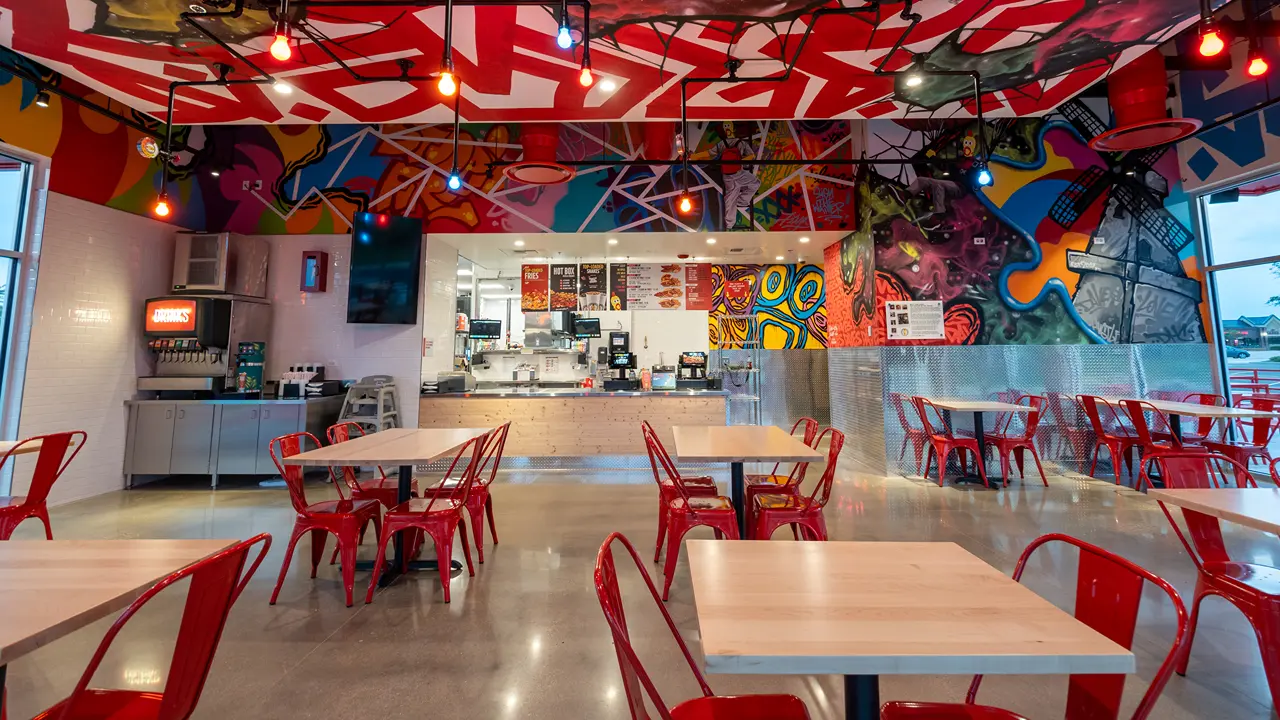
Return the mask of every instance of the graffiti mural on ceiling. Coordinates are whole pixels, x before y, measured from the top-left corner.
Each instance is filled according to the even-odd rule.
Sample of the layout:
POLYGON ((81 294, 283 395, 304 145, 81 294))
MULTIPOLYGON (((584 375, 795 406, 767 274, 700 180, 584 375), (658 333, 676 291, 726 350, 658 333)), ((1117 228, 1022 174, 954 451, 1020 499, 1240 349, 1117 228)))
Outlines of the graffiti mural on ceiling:
MULTIPOLYGON (((786 83, 691 86, 690 113, 695 119, 858 118, 905 116, 926 107, 942 117, 971 116, 972 106, 955 101, 971 92, 967 77, 932 77, 916 88, 895 87, 892 77, 873 73, 910 67, 915 52, 926 67, 936 71, 978 71, 983 77, 985 109, 998 115, 1026 115, 1049 110, 1105 76, 1114 62, 1127 62, 1145 46, 1159 44, 1195 20, 1199 0, 924 0, 911 6, 921 21, 903 19, 904 3, 806 0, 656 0, 644 3, 597 2, 592 5, 592 63, 598 82, 586 89, 578 83, 579 45, 568 51, 556 47, 557 20, 552 9, 534 6, 458 7, 453 14, 454 63, 464 86, 460 113, 470 122, 674 119, 679 116, 682 77, 726 77, 725 57, 746 60, 741 76, 773 76, 794 60, 795 71, 786 83), (815 8, 865 8, 865 12, 812 17, 815 8), (814 28, 799 59, 794 52, 812 21, 814 28)), ((287 62, 274 61, 268 52, 274 1, 249 0, 241 17, 198 20, 246 57, 297 88, 287 97, 257 85, 183 89, 173 119, 182 124, 303 122, 308 123, 446 122, 452 109, 427 81, 361 83, 324 52, 325 47, 365 76, 400 76, 399 60, 411 60, 419 77, 436 71, 443 52, 443 7, 295 8, 295 14, 323 45, 304 39, 287 62)), ((83 2, 0 0, 14 31, 0 36, 9 47, 77 80, 102 87, 119 100, 146 112, 162 114, 170 81, 214 78, 212 64, 235 59, 178 17, 193 4, 185 0, 87 0, 83 2)), ((209 1, 208 11, 232 6, 231 1, 209 1)), ((571 9, 573 26, 581 28, 580 9, 571 9)), ((249 70, 237 59, 237 76, 249 70)))
POLYGON ((883 301, 901 299, 944 301, 948 344, 1172 343, 1204 341, 1203 291, 1196 267, 1193 235, 1165 204, 1181 199, 1176 158, 1167 150, 1148 151, 1129 158, 1135 172, 1131 176, 1086 144, 1102 120, 1081 102, 1073 101, 1046 118, 995 121, 985 126, 995 184, 976 193, 966 173, 979 140, 973 123, 870 123, 869 151, 873 156, 952 160, 950 167, 917 165, 869 172, 859 179, 860 230, 826 252, 829 303, 849 304, 849 310, 831 308, 832 345, 884 344, 883 301), (876 314, 865 311, 867 246, 874 246, 876 314))

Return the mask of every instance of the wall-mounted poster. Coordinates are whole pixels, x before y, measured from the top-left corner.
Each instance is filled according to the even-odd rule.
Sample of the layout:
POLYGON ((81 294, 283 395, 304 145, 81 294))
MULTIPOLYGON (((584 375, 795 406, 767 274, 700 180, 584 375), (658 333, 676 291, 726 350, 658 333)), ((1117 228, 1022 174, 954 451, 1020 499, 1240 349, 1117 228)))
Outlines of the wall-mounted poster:
POLYGON ((939 301, 887 301, 885 305, 887 334, 887 340, 903 340, 946 339, 945 329, 943 303, 939 301))
POLYGON ((627 292, 629 308, 635 310, 680 309, 684 307, 684 265, 679 263, 663 264, 629 264, 627 270, 627 292))
POLYGON ((544 264, 530 265, 522 265, 521 298, 521 309, 525 312, 549 311, 549 266, 544 264))
POLYGON ((710 311, 713 307, 713 289, 712 268, 710 264, 693 263, 685 265, 685 310, 705 310, 710 311))
POLYGON ((602 311, 608 309, 608 291, 606 271, 606 265, 602 263, 585 263, 578 266, 579 275, 578 288, 578 309, 584 311, 602 311))
POLYGON ((628 280, 628 265, 621 263, 609 264, 609 278, 610 292, 609 309, 614 311, 628 309, 628 298, 627 294, 628 280))
POLYGON ((577 286, 577 266, 572 264, 558 264, 550 266, 550 310, 576 310, 578 305, 577 286))

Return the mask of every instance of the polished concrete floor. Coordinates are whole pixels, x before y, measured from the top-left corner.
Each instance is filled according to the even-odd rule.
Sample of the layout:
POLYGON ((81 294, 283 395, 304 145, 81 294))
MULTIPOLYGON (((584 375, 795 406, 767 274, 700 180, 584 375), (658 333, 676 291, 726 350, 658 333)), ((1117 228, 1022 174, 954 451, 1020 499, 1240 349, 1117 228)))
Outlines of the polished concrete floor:
MULTIPOLYGON (((456 577, 452 604, 444 605, 434 572, 399 581, 367 605, 345 608, 336 567, 322 566, 317 580, 309 579, 305 548, 297 553, 277 606, 267 605, 294 515, 284 490, 156 486, 104 496, 55 509, 53 523, 58 538, 242 538, 268 530, 278 542, 235 607, 195 717, 249 720, 321 718, 626 718, 618 667, 593 589, 592 568, 599 544, 609 531, 623 531, 643 550, 653 548, 655 489, 642 475, 604 473, 589 477, 547 473, 500 478, 494 490, 500 541, 473 578, 456 577)), ((1193 589, 1194 568, 1155 503, 1132 491, 1078 476, 1053 476, 1047 489, 1037 482, 1002 490, 934 485, 918 479, 870 477, 842 471, 827 517, 834 539, 954 541, 1007 573, 1028 541, 1047 531, 1067 532, 1117 552, 1166 577, 1186 596, 1193 589)), ((1224 601, 1206 601, 1188 678, 1173 676, 1152 718, 1270 718, 1271 702, 1250 625, 1224 601)), ((157 690, 164 682, 183 591, 163 596, 131 625, 99 672, 94 685, 157 690)), ((14 662, 9 669, 10 717, 26 718, 71 690, 109 621, 103 621, 14 662)), ((648 667, 671 705, 697 692, 656 612, 628 582, 629 622, 648 667)), ((708 677, 717 693, 790 691, 804 698, 816 719, 842 717, 840 677, 708 677)), ((1172 639, 1173 614, 1162 593, 1146 592, 1135 646, 1139 670, 1127 687, 1124 718, 1137 702, 1172 639)), ((988 677, 979 698, 1037 718, 1061 717, 1066 680, 1058 677, 988 677)), ((970 677, 884 677, 882 699, 961 700, 970 677)), ((1074 559, 1066 553, 1047 555, 1028 572, 1029 585, 1061 605, 1073 600, 1074 559)), ((1228 525, 1228 543, 1239 558, 1279 565, 1277 538, 1228 525)), ((688 574, 683 559, 668 607, 696 655, 698 632, 688 574)), ((39 538, 39 525, 22 526, 17 538, 39 538)), ((369 574, 357 574, 358 594, 369 574)))

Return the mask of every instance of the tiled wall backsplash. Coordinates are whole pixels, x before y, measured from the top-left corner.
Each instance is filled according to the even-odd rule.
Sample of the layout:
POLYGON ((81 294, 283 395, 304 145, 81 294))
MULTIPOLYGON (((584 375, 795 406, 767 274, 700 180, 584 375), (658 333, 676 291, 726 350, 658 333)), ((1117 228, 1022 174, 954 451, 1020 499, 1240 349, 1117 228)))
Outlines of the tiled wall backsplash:
MULTIPOLYGON (((124 402, 135 396, 137 376, 150 374, 150 359, 140 336, 143 300, 166 293, 171 278, 174 226, 55 193, 48 194, 18 438, 81 428, 89 434, 85 447, 54 486, 50 498, 55 504, 122 489, 126 415, 124 402)), ((14 474, 12 492, 22 495, 29 484, 32 460, 23 457, 14 474)))

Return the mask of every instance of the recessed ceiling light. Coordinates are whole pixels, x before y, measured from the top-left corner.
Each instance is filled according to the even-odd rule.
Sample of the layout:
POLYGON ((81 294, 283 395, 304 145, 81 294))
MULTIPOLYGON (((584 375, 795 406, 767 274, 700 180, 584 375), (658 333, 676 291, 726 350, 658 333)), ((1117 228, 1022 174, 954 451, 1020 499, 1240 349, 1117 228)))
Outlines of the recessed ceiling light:
POLYGON ((779 255, 775 257, 776 262, 777 261, 781 261, 785 259, 784 256, 780 255, 779 255))
POLYGON ((523 240, 518 239, 514 241, 514 246, 517 247, 524 247, 525 243, 523 240))
POLYGON ((705 240, 707 244, 712 245, 716 244, 717 240, 713 237, 709 237, 705 240))
POLYGON ((600 82, 598 86, 602 92, 611 93, 617 89, 616 83, 611 79, 606 78, 600 82))
POLYGON ((609 238, 608 241, 607 241, 609 245, 614 245, 618 244, 618 240, 615 238, 609 238))
POLYGON ((706 258, 699 256, 692 258, 696 262, 700 262, 706 259, 706 258))
POLYGON ((273 88, 278 94, 285 95, 291 94, 293 90, 292 86, 285 82, 277 80, 273 84, 273 88))
POLYGON ((220 171, 215 169, 209 171, 209 175, 213 177, 219 177, 220 175, 220 171))
POLYGON ((806 236, 802 236, 797 240, 801 243, 806 243, 810 242, 810 238, 806 236))
POLYGON ((919 87, 923 82, 923 77, 917 73, 913 73, 906 76, 905 84, 909 87, 919 87))

